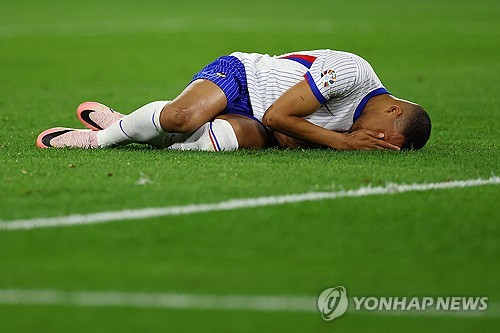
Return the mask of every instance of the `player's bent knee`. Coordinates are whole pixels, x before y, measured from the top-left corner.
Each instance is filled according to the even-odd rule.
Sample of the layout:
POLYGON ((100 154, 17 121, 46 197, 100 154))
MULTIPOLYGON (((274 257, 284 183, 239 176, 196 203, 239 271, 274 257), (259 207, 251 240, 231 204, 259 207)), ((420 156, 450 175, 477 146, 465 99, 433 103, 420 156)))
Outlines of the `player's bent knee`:
POLYGON ((193 123, 193 111, 188 108, 180 106, 173 105, 171 103, 164 106, 161 112, 160 117, 160 124, 163 129, 168 132, 179 133, 190 133, 196 130, 200 125, 193 123))

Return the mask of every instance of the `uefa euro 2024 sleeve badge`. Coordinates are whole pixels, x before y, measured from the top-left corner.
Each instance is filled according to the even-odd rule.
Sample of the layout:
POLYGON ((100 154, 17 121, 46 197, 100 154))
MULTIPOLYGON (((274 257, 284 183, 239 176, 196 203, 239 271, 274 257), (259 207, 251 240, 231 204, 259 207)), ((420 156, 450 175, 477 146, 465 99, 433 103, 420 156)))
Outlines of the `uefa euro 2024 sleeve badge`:
POLYGON ((337 76, 336 72, 332 69, 330 69, 323 71, 321 74, 321 79, 325 88, 332 86, 337 80, 337 76))

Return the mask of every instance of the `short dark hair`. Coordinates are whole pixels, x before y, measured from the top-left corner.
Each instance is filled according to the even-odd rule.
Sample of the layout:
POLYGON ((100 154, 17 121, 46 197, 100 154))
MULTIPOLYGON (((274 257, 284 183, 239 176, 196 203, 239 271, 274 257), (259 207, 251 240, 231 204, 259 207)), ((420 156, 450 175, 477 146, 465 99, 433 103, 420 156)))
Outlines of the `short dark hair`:
POLYGON ((413 149, 417 150, 423 148, 427 142, 430 136, 431 130, 431 121, 429 116, 425 110, 421 106, 414 104, 409 104, 408 110, 410 114, 410 116, 406 123, 402 133, 404 137, 404 142, 401 148, 404 149, 413 149))

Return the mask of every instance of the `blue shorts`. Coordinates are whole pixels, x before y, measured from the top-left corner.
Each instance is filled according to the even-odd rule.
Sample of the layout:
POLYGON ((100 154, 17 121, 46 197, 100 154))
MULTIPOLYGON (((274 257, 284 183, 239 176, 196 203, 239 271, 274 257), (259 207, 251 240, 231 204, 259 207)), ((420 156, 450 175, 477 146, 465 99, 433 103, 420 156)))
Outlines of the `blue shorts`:
POLYGON ((222 89, 226 96, 227 100, 227 106, 223 114, 239 114, 248 117, 257 121, 260 123, 260 121, 254 117, 250 101, 250 97, 248 92, 246 74, 244 66, 240 60, 233 56, 221 56, 205 67, 199 72, 193 76, 192 82, 198 79, 203 79, 210 80, 222 89))

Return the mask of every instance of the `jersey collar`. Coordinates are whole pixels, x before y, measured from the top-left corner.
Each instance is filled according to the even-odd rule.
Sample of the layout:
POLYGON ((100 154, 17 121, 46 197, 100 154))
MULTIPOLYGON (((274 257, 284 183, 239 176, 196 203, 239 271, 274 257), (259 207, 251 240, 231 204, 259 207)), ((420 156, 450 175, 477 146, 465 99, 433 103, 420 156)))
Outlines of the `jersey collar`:
POLYGON ((371 98, 379 95, 386 94, 391 94, 383 87, 379 88, 372 91, 363 98, 357 107, 354 114, 353 119, 353 123, 360 117, 366 105, 371 98))

